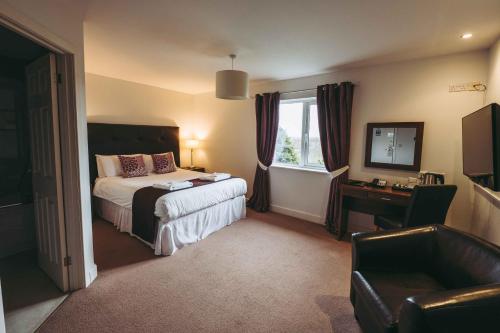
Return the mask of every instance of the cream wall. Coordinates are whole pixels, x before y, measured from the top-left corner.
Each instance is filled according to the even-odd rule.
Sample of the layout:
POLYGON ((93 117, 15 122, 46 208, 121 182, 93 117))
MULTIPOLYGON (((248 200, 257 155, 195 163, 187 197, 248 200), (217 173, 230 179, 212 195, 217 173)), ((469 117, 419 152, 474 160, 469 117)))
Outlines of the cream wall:
POLYGON ((215 172, 226 171, 245 178, 248 182, 250 192, 255 170, 257 157, 255 147, 256 143, 255 134, 256 121, 253 111, 253 100, 236 101, 216 99, 213 93, 195 95, 194 112, 194 132, 203 142, 202 148, 197 151, 196 158, 199 164, 203 165, 210 171, 215 172))
MULTIPOLYGON (((86 74, 87 118, 89 122, 156 125, 179 126, 181 139, 192 135, 192 124, 194 99, 193 95, 170 91, 160 88, 87 73, 86 74)), ((189 165, 189 152, 181 150, 181 165, 189 165)))
MULTIPOLYGON (((475 184, 473 199, 473 217, 471 221, 470 230, 473 233, 500 245, 500 193, 487 190, 475 184)), ((500 39, 489 49, 489 63, 487 89, 485 104, 489 104, 494 102, 500 104, 500 39)))
POLYGON ((97 269, 95 265, 93 255, 92 224, 89 183, 88 162, 87 132, 85 106, 85 88, 83 42, 83 17, 85 13, 85 2, 70 2, 63 0, 46 0, 42 1, 32 0, 3 0, 0 4, 0 16, 13 22, 55 44, 74 55, 75 63, 75 70, 78 142, 79 168, 80 172, 82 225, 84 256, 84 268, 85 279, 84 284, 77 287, 88 286, 97 275, 97 269))
MULTIPOLYGON (((312 88, 320 84, 349 80, 356 84, 354 99, 352 122, 350 162, 350 178, 368 180, 375 177, 385 178, 391 181, 404 180, 409 176, 415 176, 415 173, 363 167, 366 122, 425 121, 422 163, 422 169, 445 172, 447 182, 457 184, 459 189, 449 215, 449 224, 467 230, 472 208, 472 185, 462 174, 461 137, 461 117, 481 107, 484 101, 484 92, 448 93, 449 84, 478 80, 483 82, 487 80, 488 63, 488 53, 484 51, 473 52, 377 66, 345 70, 327 74, 289 80, 271 82, 253 87, 253 92, 285 91, 312 88)), ((226 170, 245 177, 251 186, 256 165, 254 100, 242 101, 225 101, 215 99, 212 94, 195 95, 195 111, 196 131, 206 136, 205 163, 209 168, 217 171, 226 170)), ((271 199, 274 210, 300 217, 316 222, 322 222, 324 218, 329 181, 328 174, 316 173, 271 167, 271 199)), ((353 225, 370 228, 371 218, 355 215, 351 220, 353 225)))
POLYGON ((493 102, 500 103, 500 37, 491 47, 489 51, 489 65, 488 84, 486 98, 486 104, 493 103, 493 102))

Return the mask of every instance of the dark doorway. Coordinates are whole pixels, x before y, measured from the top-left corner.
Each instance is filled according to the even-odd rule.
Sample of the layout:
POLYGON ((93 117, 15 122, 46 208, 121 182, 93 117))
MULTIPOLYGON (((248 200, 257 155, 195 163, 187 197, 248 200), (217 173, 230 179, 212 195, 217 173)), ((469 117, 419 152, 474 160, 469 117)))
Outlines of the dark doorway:
POLYGON ((7 332, 21 332, 34 331, 64 299, 65 295, 38 266, 37 249, 37 238, 32 176, 32 162, 33 142, 41 139, 32 137, 27 99, 26 67, 34 61, 48 54, 48 50, 8 29, 0 26, 0 173, 2 177, 0 184, 0 273, 7 332))

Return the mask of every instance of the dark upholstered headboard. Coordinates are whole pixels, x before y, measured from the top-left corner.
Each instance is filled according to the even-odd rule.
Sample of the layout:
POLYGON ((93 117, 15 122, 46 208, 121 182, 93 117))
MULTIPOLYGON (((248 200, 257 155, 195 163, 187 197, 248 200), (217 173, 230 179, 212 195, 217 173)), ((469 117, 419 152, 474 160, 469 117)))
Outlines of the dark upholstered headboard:
POLYGON ((157 126, 117 124, 88 123, 88 142, 89 158, 90 180, 92 185, 98 176, 95 154, 106 155, 129 154, 143 153, 148 154, 168 152, 170 151, 174 153, 176 165, 180 166, 179 147, 179 128, 171 126, 157 126))

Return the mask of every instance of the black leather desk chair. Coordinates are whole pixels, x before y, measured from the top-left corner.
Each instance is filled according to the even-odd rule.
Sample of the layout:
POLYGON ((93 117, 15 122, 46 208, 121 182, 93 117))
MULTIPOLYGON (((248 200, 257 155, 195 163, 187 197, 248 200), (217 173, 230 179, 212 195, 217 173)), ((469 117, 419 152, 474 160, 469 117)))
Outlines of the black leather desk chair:
POLYGON ((393 229, 410 227, 433 224, 444 224, 449 207, 457 190, 457 186, 453 185, 419 185, 414 188, 409 207, 407 208, 405 216, 391 216, 377 215, 374 222, 378 229, 393 229))

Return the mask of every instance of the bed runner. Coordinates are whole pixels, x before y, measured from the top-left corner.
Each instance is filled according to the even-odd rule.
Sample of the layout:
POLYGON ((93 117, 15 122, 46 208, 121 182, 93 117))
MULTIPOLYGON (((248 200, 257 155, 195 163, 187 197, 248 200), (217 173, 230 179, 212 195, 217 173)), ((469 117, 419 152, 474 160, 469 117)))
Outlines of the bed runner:
MULTIPOLYGON (((215 182, 204 180, 197 178, 198 179, 188 180, 193 183, 192 187, 171 191, 169 190, 156 188, 152 186, 145 187, 138 190, 134 193, 132 203, 132 230, 133 234, 150 243, 153 244, 155 243, 156 234, 158 229, 156 224, 157 218, 154 213, 155 211, 156 201, 162 196, 169 193, 180 191, 206 185, 214 184, 215 182)), ((232 179, 236 177, 233 177, 218 181, 220 182, 228 179, 232 179)))

